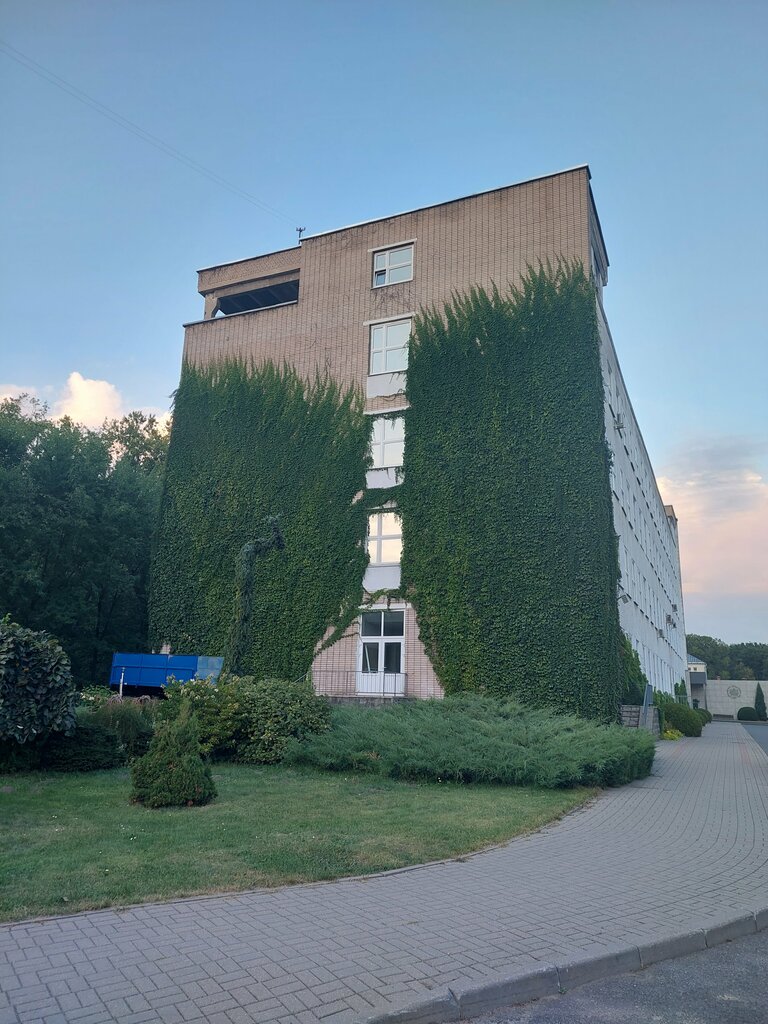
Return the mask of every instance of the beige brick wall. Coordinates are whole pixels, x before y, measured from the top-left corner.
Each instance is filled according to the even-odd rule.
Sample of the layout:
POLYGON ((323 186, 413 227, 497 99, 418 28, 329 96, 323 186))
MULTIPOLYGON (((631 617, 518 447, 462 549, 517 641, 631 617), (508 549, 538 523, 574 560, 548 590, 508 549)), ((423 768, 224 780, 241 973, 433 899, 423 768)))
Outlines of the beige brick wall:
MULTIPOLYGON (((441 308, 454 291, 463 291, 474 285, 506 287, 519 283, 528 266, 561 259, 578 259, 589 269, 590 208, 589 170, 578 169, 437 206, 306 239, 300 247, 199 272, 199 288, 206 298, 205 315, 211 315, 217 296, 261 277, 301 269, 298 304, 192 323, 186 326, 184 357, 196 364, 207 364, 228 357, 258 365, 266 361, 288 362, 307 378, 326 371, 342 385, 354 385, 364 392, 368 368, 369 322, 414 313, 427 306, 441 308), (414 277, 410 282, 372 289, 372 250, 414 241, 414 277)), ((438 695, 442 692, 421 644, 412 608, 406 615, 406 666, 409 693, 415 696, 438 695)), ((359 641, 354 637, 345 638, 317 659, 318 679, 325 672, 347 673, 345 679, 353 679, 359 641)), ((369 412, 403 405, 402 395, 368 400, 369 412)))

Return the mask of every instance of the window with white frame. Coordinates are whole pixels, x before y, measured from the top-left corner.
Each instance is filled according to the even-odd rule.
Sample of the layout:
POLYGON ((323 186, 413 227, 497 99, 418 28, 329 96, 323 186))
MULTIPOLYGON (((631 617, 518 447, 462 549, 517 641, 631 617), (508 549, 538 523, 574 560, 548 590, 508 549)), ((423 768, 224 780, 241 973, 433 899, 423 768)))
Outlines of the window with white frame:
POLYGON ((368 532, 368 552, 371 565, 388 565, 399 564, 402 552, 402 532, 400 518, 396 512, 388 510, 382 510, 369 515, 368 532))
POLYGON ((404 636, 404 610, 383 610, 362 612, 360 623, 361 646, 360 651, 360 670, 365 673, 398 673, 402 672, 404 636))
POLYGON ((371 440, 371 451, 373 468, 401 467, 403 463, 404 447, 404 417, 379 417, 374 419, 371 440))
POLYGON ((377 287, 409 281, 413 278, 413 244, 375 252, 373 259, 373 287, 377 287))
POLYGON ((411 328, 411 319, 405 319, 372 325, 370 329, 370 364, 369 371, 371 375, 403 371, 407 369, 408 357, 408 346, 411 328))

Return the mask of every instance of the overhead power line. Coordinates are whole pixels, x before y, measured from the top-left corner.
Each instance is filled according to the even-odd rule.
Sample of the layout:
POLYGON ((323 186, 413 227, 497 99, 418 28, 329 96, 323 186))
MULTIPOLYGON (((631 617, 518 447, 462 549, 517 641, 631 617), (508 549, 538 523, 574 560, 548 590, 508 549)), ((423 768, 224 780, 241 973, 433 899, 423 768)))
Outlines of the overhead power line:
POLYGON ((123 116, 15 48, 0 38, 0 50, 12 59, 34 73, 140 139, 244 200, 261 209, 293 225, 295 220, 265 203, 257 197, 239 187, 205 166, 123 116))

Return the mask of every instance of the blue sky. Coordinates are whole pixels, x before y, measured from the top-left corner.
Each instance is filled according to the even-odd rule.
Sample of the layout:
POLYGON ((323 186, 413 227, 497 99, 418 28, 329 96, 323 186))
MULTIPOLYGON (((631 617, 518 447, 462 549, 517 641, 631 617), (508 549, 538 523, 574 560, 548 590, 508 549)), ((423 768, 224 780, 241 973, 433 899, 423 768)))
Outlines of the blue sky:
POLYGON ((194 272, 200 267, 293 245, 297 225, 310 233, 464 195, 588 161, 611 264, 605 303, 627 384, 664 494, 680 512, 688 630, 735 640, 768 640, 768 440, 765 294, 768 211, 766 197, 768 78, 765 68, 768 10, 764 3, 660 2, 431 0, 378 4, 297 0, 289 5, 238 0, 140 0, 115 4, 75 0, 4 0, 0 36, 15 50, 254 198, 249 202, 144 141, 0 50, 0 130, 5 143, 0 175, 4 245, 0 290, 0 392, 32 388, 55 408, 94 414, 138 407, 166 410, 178 377, 183 322, 203 315, 194 272))

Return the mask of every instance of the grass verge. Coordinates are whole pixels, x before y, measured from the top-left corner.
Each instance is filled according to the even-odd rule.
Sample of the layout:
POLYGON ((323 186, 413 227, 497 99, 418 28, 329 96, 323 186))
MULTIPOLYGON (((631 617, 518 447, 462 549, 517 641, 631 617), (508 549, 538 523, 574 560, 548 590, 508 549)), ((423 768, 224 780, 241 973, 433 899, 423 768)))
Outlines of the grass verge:
POLYGON ((151 810, 128 803, 129 779, 127 770, 65 775, 33 773, 0 777, 0 921, 196 895, 321 880, 380 871, 468 853, 538 828, 589 800, 595 789, 546 790, 533 787, 465 786, 454 784, 413 784, 362 775, 329 775, 308 769, 220 764, 213 769, 220 798, 201 808, 151 810))

